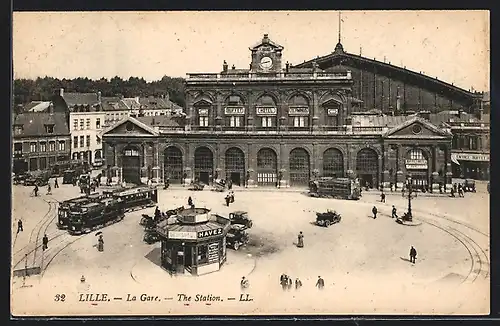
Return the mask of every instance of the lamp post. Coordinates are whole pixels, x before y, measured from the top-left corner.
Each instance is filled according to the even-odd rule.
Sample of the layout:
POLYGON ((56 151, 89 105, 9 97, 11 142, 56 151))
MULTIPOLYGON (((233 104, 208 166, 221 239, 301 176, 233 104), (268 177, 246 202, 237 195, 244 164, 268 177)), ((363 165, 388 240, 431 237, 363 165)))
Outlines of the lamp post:
POLYGON ((411 175, 409 175, 407 180, 408 188, 408 208, 407 217, 410 222, 412 219, 411 203, 412 187, 412 180, 411 175))

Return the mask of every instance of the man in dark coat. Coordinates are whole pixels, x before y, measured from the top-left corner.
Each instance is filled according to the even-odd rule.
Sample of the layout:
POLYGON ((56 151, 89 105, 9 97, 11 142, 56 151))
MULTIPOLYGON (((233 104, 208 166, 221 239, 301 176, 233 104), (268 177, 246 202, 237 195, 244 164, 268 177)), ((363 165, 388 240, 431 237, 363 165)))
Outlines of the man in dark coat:
POLYGON ((390 217, 394 218, 397 218, 397 211, 394 205, 392 207, 392 216, 390 217))
POLYGON ((193 207, 193 201, 191 197, 192 196, 189 196, 188 201, 188 206, 193 207))
POLYGON ((158 206, 157 205, 155 211, 154 216, 154 220, 155 222, 160 220, 161 216, 161 212, 158 206))
POLYGON ((42 240, 42 249, 44 252, 47 248, 48 250, 48 240, 49 242, 47 235, 45 234, 42 240))
POLYGON ((58 180, 56 177, 54 183, 54 188, 59 188, 58 181, 58 180))
POLYGON ((324 280, 320 277, 322 276, 318 276, 318 281, 317 279, 316 288, 317 286, 319 290, 320 288, 320 290, 324 288, 324 280))
POLYGON ((227 207, 228 206, 229 207, 231 199, 230 195, 228 195, 230 194, 226 195, 225 199, 227 207))
POLYGON ((377 213, 378 211, 375 205, 372 209, 373 217, 375 220, 377 217, 377 213))
POLYGON ((18 220, 18 224, 17 233, 24 231, 23 230, 23 224, 21 219, 18 220))
POLYGON ((288 285, 288 278, 286 274, 283 274, 280 279, 280 283, 282 287, 283 290, 286 290, 288 285))
POLYGON ((381 196, 381 202, 385 203, 385 198, 386 196, 382 191, 381 196))
POLYGON ((38 185, 35 185, 34 191, 34 195, 35 197, 38 196, 38 192, 39 190, 38 185))
POLYGON ((415 264, 415 260, 416 260, 417 253, 416 249, 412 246, 411 245, 410 254, 410 263, 411 261, 414 265, 415 264))

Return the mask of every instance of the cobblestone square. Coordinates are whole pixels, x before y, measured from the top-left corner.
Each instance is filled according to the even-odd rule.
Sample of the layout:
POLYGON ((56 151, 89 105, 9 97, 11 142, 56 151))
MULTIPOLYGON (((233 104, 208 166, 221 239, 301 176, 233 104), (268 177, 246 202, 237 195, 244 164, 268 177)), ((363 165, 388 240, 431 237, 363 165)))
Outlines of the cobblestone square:
MULTIPOLYGON (((422 313, 447 314, 456 312, 487 313, 489 305, 489 197, 483 184, 479 184, 477 193, 467 193, 465 198, 419 195, 412 203, 416 226, 404 226, 396 223, 391 217, 392 204, 401 213, 406 210, 407 200, 397 193, 387 193, 386 203, 380 203, 380 193, 376 191, 364 192, 360 201, 311 198, 301 191, 290 189, 248 189, 235 187, 235 203, 225 207, 222 193, 207 190, 195 192, 179 187, 159 191, 159 206, 162 211, 186 204, 190 195, 197 207, 206 207, 223 216, 237 210, 247 210, 254 226, 249 230, 250 243, 236 251, 228 248, 227 262, 220 271, 196 277, 184 275, 172 276, 160 267, 160 243, 149 245, 143 242, 144 228, 138 224, 143 213, 153 214, 154 208, 128 213, 124 220, 101 230, 105 239, 105 252, 97 251, 95 232, 79 237, 71 236, 55 227, 56 202, 79 195, 77 187, 63 185, 48 196, 42 188, 41 197, 30 197, 31 187, 15 186, 13 200, 13 259, 14 269, 24 268, 23 254, 46 233, 49 238, 49 249, 44 252, 37 248, 37 258, 30 254, 28 259, 42 263, 42 275, 28 277, 24 282, 22 277, 13 277, 13 300, 20 311, 40 301, 48 302, 46 306, 36 305, 46 312, 76 314, 88 311, 90 302, 78 302, 79 293, 107 293, 111 296, 141 295, 158 296, 170 301, 159 303, 145 302, 139 306, 130 306, 129 314, 247 313, 272 314, 290 313, 343 314, 383 313, 388 314, 422 313), (335 210, 342 215, 342 221, 327 228, 314 225, 315 212, 323 212, 327 209, 335 210), (226 298, 235 297, 236 301, 210 302, 178 302, 178 294, 226 298), (302 281, 302 288, 283 291, 278 278, 284 273, 302 281), (241 293, 239 282, 243 275, 250 281, 250 287, 245 291, 253 301, 238 302, 241 293), (414 246, 418 252, 416 264, 408 262, 409 246, 414 246), (320 291, 314 286, 319 275, 325 280, 325 288, 320 291), (304 234, 304 249, 296 246, 299 230, 304 234), (65 304, 55 304, 53 297, 65 293, 65 304), (16 234, 18 218, 23 219, 24 231, 16 234), (372 219, 371 208, 376 205, 380 213, 377 219, 372 219), (419 299, 418 310, 413 304, 419 299), (80 282, 82 274, 86 281, 80 282)), ((99 302, 92 308, 97 315, 120 311, 127 302, 99 302)))

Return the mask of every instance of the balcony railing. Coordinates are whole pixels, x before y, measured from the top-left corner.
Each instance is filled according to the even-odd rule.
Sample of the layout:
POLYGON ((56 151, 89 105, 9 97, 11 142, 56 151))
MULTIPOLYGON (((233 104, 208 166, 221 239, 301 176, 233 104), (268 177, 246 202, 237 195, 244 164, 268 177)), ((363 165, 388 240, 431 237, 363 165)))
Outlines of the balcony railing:
POLYGON ((344 72, 328 72, 306 73, 292 73, 282 72, 265 74, 251 73, 233 73, 229 72, 220 74, 216 73, 187 73, 187 79, 191 81, 221 80, 240 80, 244 79, 257 80, 273 80, 277 79, 292 80, 315 79, 313 80, 330 79, 348 80, 352 79, 351 73, 350 71, 344 72))
POLYGON ((189 127, 159 127, 158 130, 162 133, 179 133, 183 134, 202 133, 222 133, 226 134, 230 133, 243 134, 305 134, 369 134, 381 135, 388 129, 383 127, 367 127, 333 126, 317 126, 297 127, 291 126, 271 127, 249 126, 232 127, 224 126, 211 126, 207 127, 195 126, 189 127))

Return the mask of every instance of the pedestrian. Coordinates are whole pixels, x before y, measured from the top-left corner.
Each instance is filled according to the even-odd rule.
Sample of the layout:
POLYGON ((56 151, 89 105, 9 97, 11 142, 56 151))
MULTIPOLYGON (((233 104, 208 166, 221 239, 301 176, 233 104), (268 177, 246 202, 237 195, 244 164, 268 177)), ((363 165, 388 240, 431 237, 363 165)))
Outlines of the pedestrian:
POLYGON ((170 185, 169 178, 166 178, 164 186, 164 189, 168 189, 170 185))
POLYGON ((225 198, 226 204, 228 208, 230 204, 230 196, 228 193, 225 198))
POLYGON ((461 184, 459 184, 458 187, 458 191, 459 197, 464 197, 463 188, 461 184))
POLYGON ((54 183, 54 188, 59 188, 58 181, 58 180, 56 177, 54 183))
POLYGON ((401 191, 402 193, 402 197, 405 197, 405 188, 404 184, 401 191))
POLYGON ((154 221, 156 222, 160 220, 161 216, 161 212, 158 206, 157 205, 155 210, 154 217, 154 221))
POLYGON ((193 201, 190 195, 188 198, 188 206, 191 206, 189 207, 193 208, 193 201))
POLYGON ((392 214, 391 218, 397 218, 395 219, 399 218, 397 216, 397 211, 394 205, 392 207, 392 214))
POLYGON ((412 246, 411 245, 410 254, 410 262, 414 264, 415 264, 415 260, 416 260, 417 253, 416 249, 412 246))
POLYGON ((246 173, 245 183, 245 187, 248 187, 248 185, 250 178, 250 173, 248 170, 246 173))
POLYGON ((38 196, 38 192, 39 190, 38 185, 35 185, 34 191, 34 195, 35 197, 38 196))
POLYGON ((298 241, 297 246, 298 248, 302 248, 304 247, 303 238, 304 237, 302 231, 300 231, 298 235, 298 241))
POLYGON ((381 196, 381 202, 385 203, 385 199, 386 195, 382 192, 380 196, 381 196))
POLYGON ((320 290, 324 288, 324 280, 320 277, 322 276, 318 276, 318 281, 317 279, 316 288, 317 286, 319 290, 320 288, 320 290))
POLYGON ((443 184, 441 183, 439 183, 439 193, 442 194, 443 194, 443 184))
POLYGON ((243 276, 240 282, 241 289, 244 290, 248 288, 249 286, 249 281, 243 276))
POLYGON ((373 219, 376 219, 377 217, 377 213, 378 211, 375 205, 372 209, 373 217, 373 219))
POLYGON ((292 287, 293 283, 293 279, 290 277, 288 277, 288 281, 287 288, 289 291, 292 287))
POLYGON ((17 233, 24 231, 23 230, 23 224, 21 219, 18 220, 18 224, 17 233))
POLYGON ((232 185, 233 183, 231 179, 229 179, 228 182, 228 190, 232 190, 232 185))
POLYGON ((103 249, 104 243, 103 236, 104 235, 100 234, 98 240, 98 250, 99 252, 103 252, 104 247, 103 249))
POLYGON ((295 289, 298 290, 302 285, 302 283, 299 278, 296 278, 295 283, 295 289))
POLYGON ((286 290, 288 283, 288 278, 286 274, 282 274, 281 278, 280 279, 280 283, 282 287, 283 290, 286 290))
POLYGON ((48 249, 48 240, 49 242, 47 235, 45 234, 42 240, 42 250, 44 251, 48 249))
POLYGON ((454 186, 451 190, 451 197, 455 197, 455 189, 454 186))

